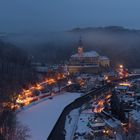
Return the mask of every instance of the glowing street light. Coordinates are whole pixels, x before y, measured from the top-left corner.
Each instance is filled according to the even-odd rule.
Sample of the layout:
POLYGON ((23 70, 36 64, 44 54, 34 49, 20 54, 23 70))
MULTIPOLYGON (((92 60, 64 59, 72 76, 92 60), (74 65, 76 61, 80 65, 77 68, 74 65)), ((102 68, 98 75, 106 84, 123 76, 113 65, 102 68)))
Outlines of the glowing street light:
POLYGON ((35 89, 40 90, 42 89, 42 86, 39 84, 37 84, 35 88, 35 89))
POLYGON ((119 67, 122 69, 124 66, 121 64, 119 67))
POLYGON ((109 78, 110 77, 106 76, 105 75, 104 80, 108 80, 109 78))
POLYGON ((72 83, 72 81, 70 79, 68 82, 68 85, 71 85, 72 83))

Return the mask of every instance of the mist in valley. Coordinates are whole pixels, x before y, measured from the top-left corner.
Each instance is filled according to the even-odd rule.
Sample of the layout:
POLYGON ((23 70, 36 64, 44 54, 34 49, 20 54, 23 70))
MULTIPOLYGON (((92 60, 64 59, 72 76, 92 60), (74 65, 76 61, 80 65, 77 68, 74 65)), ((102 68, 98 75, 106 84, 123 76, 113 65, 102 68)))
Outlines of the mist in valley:
POLYGON ((135 68, 139 68, 140 66, 139 62, 140 60, 140 31, 138 30, 132 30, 121 27, 115 26, 109 26, 111 27, 89 28, 76 28, 72 30, 59 32, 38 33, 30 34, 8 34, 2 38, 5 41, 15 45, 16 46, 24 49, 28 54, 31 59, 32 57, 32 61, 36 62, 40 62, 50 64, 56 64, 63 63, 69 60, 70 56, 75 53, 77 53, 78 43, 78 42, 81 36, 82 38, 84 50, 85 51, 92 50, 96 51, 101 55, 105 55, 109 57, 110 58, 113 65, 118 65, 116 64, 123 63, 126 67, 130 68, 134 67, 135 68))
POLYGON ((2 41, 11 43, 11 44, 23 49, 27 52, 29 58, 32 58, 32 61, 37 61, 50 64, 59 63, 63 62, 68 60, 72 54, 77 52, 77 44, 81 35, 83 42, 84 46, 84 50, 93 50, 97 51, 100 55, 107 55, 111 60, 113 65, 116 65, 118 63, 122 63, 128 67, 140 67, 139 60, 140 30, 140 22, 139 7, 140 1, 138 0, 134 2, 130 0, 121 0, 115 1, 107 0, 102 2, 98 0, 93 1, 89 0, 85 1, 86 0, 56 1, 51 0, 45 1, 47 0, 36 1, 38 0, 22 1, 17 0, 13 1, 8 0, 0 3, 0 37, 2 41))

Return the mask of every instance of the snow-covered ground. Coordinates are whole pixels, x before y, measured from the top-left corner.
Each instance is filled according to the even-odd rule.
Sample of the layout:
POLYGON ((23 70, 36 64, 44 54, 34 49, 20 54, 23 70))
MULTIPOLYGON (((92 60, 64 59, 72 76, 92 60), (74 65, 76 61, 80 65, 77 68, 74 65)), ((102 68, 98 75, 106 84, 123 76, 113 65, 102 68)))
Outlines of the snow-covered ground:
POLYGON ((78 123, 77 129, 76 132, 81 134, 85 134, 90 132, 92 130, 91 127, 94 128, 101 126, 104 127, 105 125, 105 123, 99 118, 98 117, 96 118, 94 113, 81 113, 80 116, 78 123))
POLYGON ((80 108, 79 108, 72 110, 68 116, 66 117, 65 128, 66 134, 65 135, 65 139, 68 140, 72 140, 75 132, 76 127, 78 122, 79 116, 79 112, 80 108))
POLYGON ((80 95, 79 93, 66 93, 53 97, 53 99, 49 99, 45 101, 38 103, 40 104, 35 105, 30 108, 20 112, 17 116, 19 121, 24 124, 28 126, 30 128, 30 132, 31 136, 30 140, 46 140, 54 126, 63 110, 65 107, 77 98, 81 96, 80 95))

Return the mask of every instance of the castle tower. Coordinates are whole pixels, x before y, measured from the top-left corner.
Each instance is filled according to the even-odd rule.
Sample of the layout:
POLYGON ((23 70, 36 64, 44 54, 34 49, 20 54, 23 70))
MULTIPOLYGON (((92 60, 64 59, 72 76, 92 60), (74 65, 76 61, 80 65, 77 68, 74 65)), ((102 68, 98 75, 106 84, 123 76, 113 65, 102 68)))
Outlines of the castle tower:
POLYGON ((78 53, 79 57, 82 57, 83 55, 83 45, 81 37, 80 38, 78 45, 78 53))

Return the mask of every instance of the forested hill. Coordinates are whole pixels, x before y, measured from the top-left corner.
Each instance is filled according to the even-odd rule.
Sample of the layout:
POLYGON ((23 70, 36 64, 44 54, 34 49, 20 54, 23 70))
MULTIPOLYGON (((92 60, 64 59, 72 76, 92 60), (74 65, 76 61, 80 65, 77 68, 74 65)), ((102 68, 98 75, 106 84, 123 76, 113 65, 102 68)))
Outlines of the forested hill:
POLYGON ((23 88, 30 83, 35 82, 36 78, 34 71, 31 66, 27 53, 21 48, 19 48, 9 43, 4 43, 4 42, 0 40, 0 95, 1 99, 0 101, 1 103, 6 100, 10 100, 11 99, 10 97, 14 95, 12 94, 18 93, 23 88))

